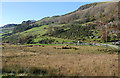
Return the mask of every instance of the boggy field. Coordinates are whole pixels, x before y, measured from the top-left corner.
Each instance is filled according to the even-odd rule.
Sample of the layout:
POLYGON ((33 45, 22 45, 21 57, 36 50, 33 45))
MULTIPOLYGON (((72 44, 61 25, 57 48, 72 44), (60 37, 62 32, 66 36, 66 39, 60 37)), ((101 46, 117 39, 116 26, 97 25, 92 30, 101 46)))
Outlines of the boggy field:
POLYGON ((58 46, 50 45, 52 46, 42 45, 16 45, 4 44, 2 47, 2 62, 3 70, 2 68, 3 74, 4 76, 8 75, 27 76, 118 76, 118 56, 117 52, 114 51, 117 51, 111 48, 106 52, 106 50, 104 47, 90 46, 61 46, 63 45, 58 46))

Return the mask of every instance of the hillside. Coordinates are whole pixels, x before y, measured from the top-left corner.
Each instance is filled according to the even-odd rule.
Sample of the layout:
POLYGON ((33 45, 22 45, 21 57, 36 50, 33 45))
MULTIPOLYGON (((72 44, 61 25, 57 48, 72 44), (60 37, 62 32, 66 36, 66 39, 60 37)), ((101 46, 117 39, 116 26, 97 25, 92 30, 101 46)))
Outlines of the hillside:
POLYGON ((14 28, 18 26, 18 24, 8 24, 2 27, 0 27, 0 38, 2 38, 4 36, 8 36, 9 33, 9 36, 11 32, 12 33, 14 29, 14 28))
MULTIPOLYGON (((12 28, 14 29, 9 31, 11 32, 4 32, 2 35, 3 42, 8 43, 18 44, 16 43, 24 44, 34 44, 38 43, 42 44, 61 43, 68 43, 77 42, 78 40, 82 42, 106 42, 106 24, 107 26, 107 36, 108 42, 112 42, 117 41, 120 39, 120 29, 118 26, 118 3, 114 2, 103 2, 99 3, 95 3, 84 5, 79 8, 73 12, 60 16, 46 17, 40 20, 31 22, 31 20, 29 20, 18 25, 12 28)), ((12 27, 7 27, 10 28, 12 27)), ((5 26, 4 28, 6 28, 5 26)))

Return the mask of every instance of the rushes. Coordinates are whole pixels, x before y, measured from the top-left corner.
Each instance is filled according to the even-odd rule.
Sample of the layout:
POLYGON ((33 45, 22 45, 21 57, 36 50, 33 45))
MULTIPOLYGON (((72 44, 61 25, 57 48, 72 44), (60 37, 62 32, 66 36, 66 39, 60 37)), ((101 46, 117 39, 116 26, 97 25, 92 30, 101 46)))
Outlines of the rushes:
MULTIPOLYGON (((2 62, 3 70, 3 74, 6 75, 13 75, 33 76, 37 76, 35 75, 42 76, 76 76, 74 75, 81 76, 117 76, 118 74, 118 55, 114 54, 107 54, 109 53, 103 50, 106 50, 102 47, 90 46, 70 46, 78 48, 78 50, 72 49, 56 49, 60 47, 60 48, 63 46, 43 46, 45 47, 37 46, 28 47, 22 46, 20 47, 19 45, 13 46, 7 46, 7 44, 4 50, 3 48, 2 62)), ((113 51, 114 53, 114 50, 110 50, 110 52, 113 51)))

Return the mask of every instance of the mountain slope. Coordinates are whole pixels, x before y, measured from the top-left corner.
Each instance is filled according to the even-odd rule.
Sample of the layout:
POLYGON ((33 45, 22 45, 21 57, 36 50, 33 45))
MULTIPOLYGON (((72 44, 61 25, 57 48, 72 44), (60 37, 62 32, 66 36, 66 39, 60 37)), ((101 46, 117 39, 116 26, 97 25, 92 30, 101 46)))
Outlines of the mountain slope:
POLYGON ((105 26, 107 25, 108 30, 107 35, 108 41, 112 41, 119 40, 119 37, 117 36, 120 32, 119 33, 120 29, 117 28, 118 21, 118 3, 112 2, 104 2, 100 3, 95 3, 84 5, 79 8, 75 11, 64 15, 60 16, 47 17, 37 21, 32 22, 29 20, 26 22, 24 22, 13 29, 12 34, 7 35, 7 37, 3 37, 3 42, 16 43, 28 43, 26 44, 33 43, 60 43, 58 42, 63 43, 67 42, 73 42, 77 40, 84 41, 90 41, 105 42, 105 38, 106 34, 105 26), (66 39, 68 40, 65 40, 66 39))

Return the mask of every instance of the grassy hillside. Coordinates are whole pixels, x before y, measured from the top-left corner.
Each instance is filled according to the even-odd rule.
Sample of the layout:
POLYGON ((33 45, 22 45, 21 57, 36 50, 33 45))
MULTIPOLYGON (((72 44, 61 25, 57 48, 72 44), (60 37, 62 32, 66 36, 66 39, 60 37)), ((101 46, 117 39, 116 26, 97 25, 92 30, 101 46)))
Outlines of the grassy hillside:
POLYGON ((14 28, 18 26, 17 24, 8 24, 2 27, 0 27, 0 38, 5 38, 7 36, 9 35, 7 34, 11 34, 13 32, 14 28))
POLYGON ((31 20, 29 20, 20 24, 17 26, 12 30, 11 29, 9 34, 2 35, 3 41, 3 42, 14 43, 14 44, 19 43, 23 44, 40 43, 44 43, 48 44, 53 43, 71 42, 78 41, 78 40, 82 42, 84 41, 95 42, 105 42, 106 40, 106 24, 107 26, 108 31, 107 32, 107 36, 108 42, 111 42, 118 41, 120 38, 118 35, 120 34, 119 30, 118 25, 117 19, 118 9, 117 10, 118 3, 112 2, 104 2, 100 3, 95 3, 84 5, 79 8, 75 11, 64 15, 60 16, 47 17, 37 21, 31 22, 31 20))
POLYGON ((82 76, 114 76, 118 77, 118 61, 119 51, 118 46, 114 45, 110 45, 110 43, 116 42, 120 40, 120 28, 118 28, 118 23, 119 23, 117 19, 118 9, 117 7, 119 3, 103 2, 101 3, 95 3, 84 5, 77 9, 77 10, 67 14, 59 16, 47 17, 37 21, 32 20, 24 21, 20 24, 16 26, 8 26, 3 27, 3 31, 4 31, 1 35, 3 42, 0 48, 2 48, 2 75, 8 77, 12 76, 12 78, 17 76, 17 78, 20 76, 28 76, 32 78, 38 76, 44 77, 49 76, 82 76), (108 42, 107 46, 106 43, 106 37, 108 42))

